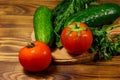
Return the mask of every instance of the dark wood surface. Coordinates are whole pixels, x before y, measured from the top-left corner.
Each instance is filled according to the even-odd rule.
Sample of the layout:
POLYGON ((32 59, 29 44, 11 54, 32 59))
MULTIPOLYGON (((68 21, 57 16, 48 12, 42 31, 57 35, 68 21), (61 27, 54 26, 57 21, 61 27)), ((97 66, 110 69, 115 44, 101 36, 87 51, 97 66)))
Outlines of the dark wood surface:
MULTIPOLYGON (((64 65, 56 64, 51 64, 49 67, 49 68, 42 72, 38 73, 34 73, 26 72, 19 63, 18 58, 18 53, 21 48, 27 44, 27 42, 31 41, 31 34, 33 30, 33 15, 35 10, 38 6, 45 5, 52 9, 57 5, 57 3, 61 1, 61 0, 18 0, 0 0, 0 80, 120 80, 120 56, 116 56, 111 59, 111 60, 99 62, 90 62, 71 64, 67 65, 63 64, 64 65)), ((101 0, 101 2, 110 2, 118 4, 120 4, 120 0, 101 0)))

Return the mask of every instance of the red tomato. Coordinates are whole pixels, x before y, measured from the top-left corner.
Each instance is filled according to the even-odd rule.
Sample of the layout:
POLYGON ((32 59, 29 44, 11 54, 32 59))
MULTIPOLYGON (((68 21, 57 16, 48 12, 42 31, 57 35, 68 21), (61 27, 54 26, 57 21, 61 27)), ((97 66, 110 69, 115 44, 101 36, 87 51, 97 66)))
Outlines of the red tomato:
POLYGON ((81 54, 85 52, 91 47, 93 40, 92 32, 91 31, 87 25, 81 22, 77 23, 79 22, 74 22, 72 23, 65 28, 63 30, 61 34, 61 37, 60 37, 62 45, 64 46, 62 47, 65 47, 68 52, 72 54, 81 54))
POLYGON ((24 47, 20 50, 19 55, 19 60, 20 64, 24 67, 24 69, 29 71, 36 72, 41 71, 45 69, 50 65, 52 58, 51 51, 49 47, 43 42, 37 41, 34 42, 34 43, 24 47))

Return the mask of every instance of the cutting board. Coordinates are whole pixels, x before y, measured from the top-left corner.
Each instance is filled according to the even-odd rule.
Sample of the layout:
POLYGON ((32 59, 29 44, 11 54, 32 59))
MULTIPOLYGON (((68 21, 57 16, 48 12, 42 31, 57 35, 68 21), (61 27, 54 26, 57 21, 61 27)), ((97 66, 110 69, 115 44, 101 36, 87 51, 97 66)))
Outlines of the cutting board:
MULTIPOLYGON (((86 52, 82 54, 78 55, 73 55, 69 54, 65 48, 64 47, 62 48, 57 48, 53 50, 52 51, 53 61, 58 64, 69 64, 82 63, 89 62, 93 61, 96 53, 92 53, 86 52)), ((107 32, 112 36, 113 36, 117 34, 120 34, 120 27, 114 29, 110 31, 107 32)), ((31 40, 34 41, 35 41, 35 39, 34 30, 31 34, 31 40)), ((111 24, 115 24, 120 23, 120 18, 118 18, 111 24)))

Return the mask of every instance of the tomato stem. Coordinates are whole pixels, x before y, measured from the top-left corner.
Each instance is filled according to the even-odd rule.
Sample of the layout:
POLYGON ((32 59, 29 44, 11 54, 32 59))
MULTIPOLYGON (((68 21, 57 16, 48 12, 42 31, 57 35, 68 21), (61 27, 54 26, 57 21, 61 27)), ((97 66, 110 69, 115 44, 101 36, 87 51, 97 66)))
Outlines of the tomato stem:
POLYGON ((75 22, 75 26, 71 26, 70 29, 71 27, 71 31, 82 32, 80 31, 87 30, 87 28, 81 26, 79 22, 75 22))
POLYGON ((34 47, 35 46, 34 42, 29 42, 31 43, 28 43, 27 47, 30 48, 34 47))
POLYGON ((72 28, 67 32, 67 35, 71 32, 73 31, 78 33, 78 36, 80 36, 81 31, 86 30, 88 30, 88 28, 84 27, 81 26, 79 22, 75 22, 75 25, 71 25, 68 27, 72 28))

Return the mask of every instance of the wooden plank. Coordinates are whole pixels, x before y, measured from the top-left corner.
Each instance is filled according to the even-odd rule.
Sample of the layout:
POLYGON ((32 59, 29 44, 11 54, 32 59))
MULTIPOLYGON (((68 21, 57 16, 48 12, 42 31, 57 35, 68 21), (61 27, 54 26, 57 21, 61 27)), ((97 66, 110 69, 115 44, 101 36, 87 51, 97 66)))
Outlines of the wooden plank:
POLYGON ((47 69, 44 71, 40 73, 34 73, 26 72, 19 63, 13 62, 1 62, 0 70, 2 74, 0 74, 0 79, 3 80, 25 80, 23 79, 32 80, 39 80, 37 79, 43 80, 41 79, 46 80, 79 80, 77 79, 84 80, 119 80, 119 74, 120 70, 117 65, 115 66, 111 66, 101 65, 97 66, 93 65, 87 65, 83 64, 75 65, 52 65, 47 69), (8 66, 3 70, 1 70, 5 67, 3 66, 8 66))
POLYGON ((53 9, 58 3, 59 2, 62 0, 51 0, 53 1, 49 0, 29 0, 31 1, 23 0, 8 0, 10 1, 6 0, 0 0, 0 15, 33 15, 36 8, 40 6, 46 5, 47 6, 51 9, 53 9))

